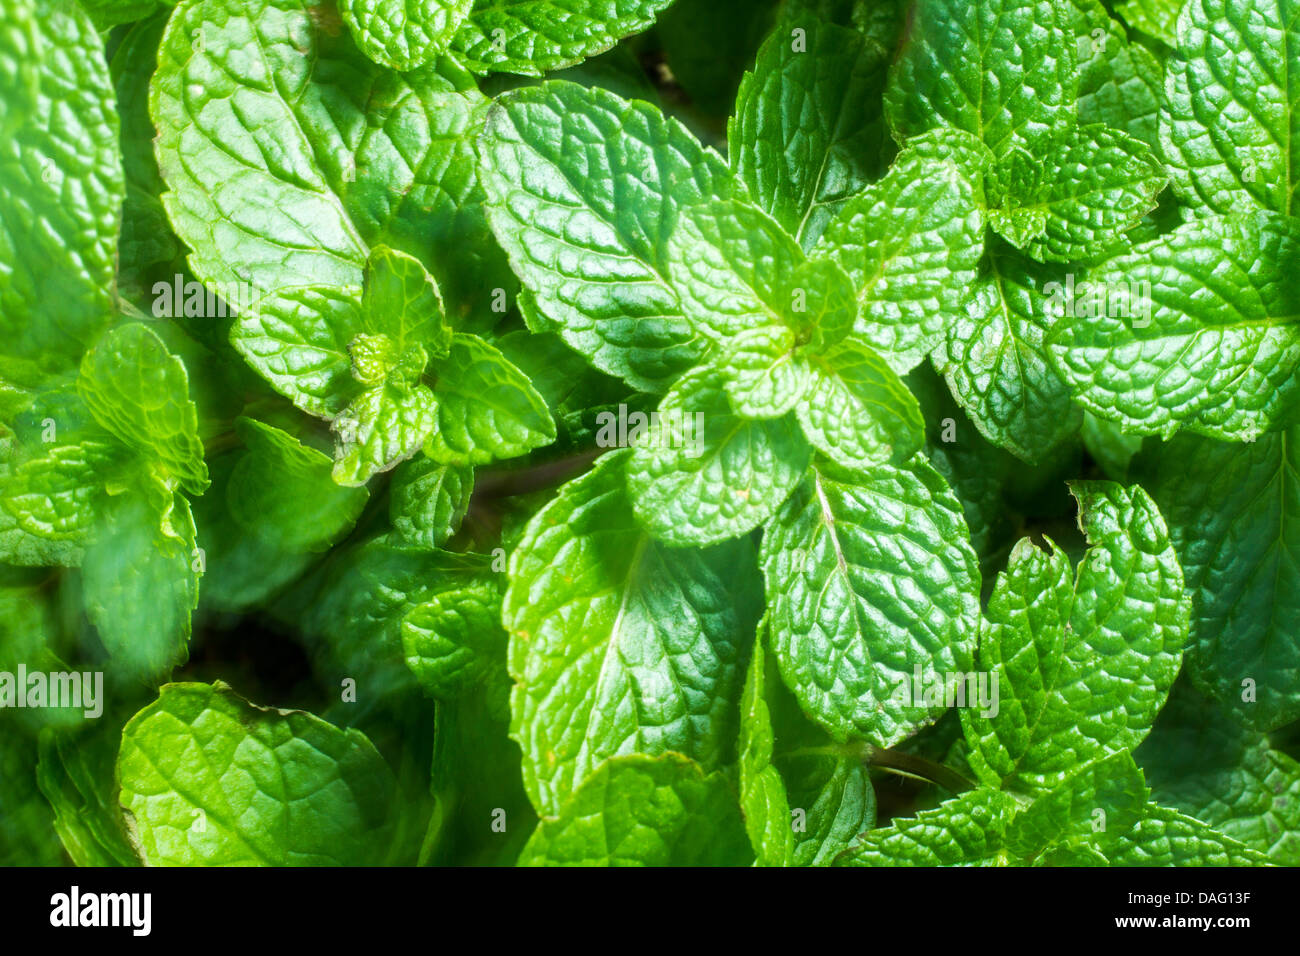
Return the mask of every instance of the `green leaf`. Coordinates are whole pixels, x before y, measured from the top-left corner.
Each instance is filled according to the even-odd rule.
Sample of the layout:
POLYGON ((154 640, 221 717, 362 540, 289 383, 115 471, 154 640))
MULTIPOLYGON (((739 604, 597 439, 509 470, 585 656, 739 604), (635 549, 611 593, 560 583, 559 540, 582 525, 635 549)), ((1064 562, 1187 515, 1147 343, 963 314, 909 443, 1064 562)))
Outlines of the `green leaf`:
POLYGON ((80 444, 53 446, 45 455, 22 462, 0 485, 0 504, 22 532, 50 541, 68 542, 76 546, 83 545, 94 526, 97 505, 104 492, 104 476, 114 464, 114 448, 103 443, 91 441, 80 444))
POLYGON ((466 693, 452 701, 439 701, 435 713, 432 793, 436 802, 421 856, 421 865, 513 865, 537 822, 521 780, 519 746, 509 738, 509 677, 501 660, 499 673, 494 675, 491 684, 475 693, 466 693), (490 825, 498 820, 505 823, 504 833, 490 825))
POLYGON ((798 405, 797 416, 804 434, 813 447, 845 468, 868 468, 881 463, 902 464, 921 448, 924 440, 924 426, 917 401, 878 353, 852 340, 846 340, 810 361, 813 383, 804 401, 798 405))
POLYGON ((716 366, 725 380, 725 387, 732 409, 738 416, 748 419, 769 419, 780 418, 800 404, 813 381, 812 372, 806 357, 796 345, 796 333, 789 328, 774 325, 745 330, 732 337, 728 349, 716 361, 716 366))
POLYGON ((1192 632, 1187 657, 1187 671, 1197 687, 1217 700, 1232 719, 1259 730, 1272 730, 1300 718, 1300 644, 1290 623, 1300 611, 1300 458, 1300 428, 1264 434, 1253 444, 1231 444, 1183 435, 1143 455, 1134 465, 1168 520, 1171 538, 1183 566, 1192 603, 1192 632))
POLYGON ((1047 339, 1054 326, 1071 322, 1054 308, 1066 288, 1049 271, 1003 248, 988 257, 984 272, 974 286, 965 309, 954 317, 933 356, 936 369, 945 376, 953 395, 987 439, 1033 465, 1046 458, 1081 427, 1082 414, 1071 400, 1070 389, 1048 358, 1047 339))
MULTIPOLYGON (((741 332, 772 325, 793 326, 792 315, 798 303, 789 279, 806 259, 799 245, 776 221, 758 208, 740 200, 717 200, 683 209, 668 244, 668 278, 681 296, 683 309, 699 330, 715 342, 724 343, 741 332)), ((834 294, 842 290, 832 287, 826 291, 834 294)))
POLYGON ((147 680, 165 673, 185 659, 191 631, 191 615, 198 602, 200 561, 192 512, 185 497, 164 487, 150 476, 140 475, 131 489, 105 501, 91 543, 87 546, 82 564, 83 598, 87 614, 120 673, 147 680))
POLYGON ((120 738, 120 722, 95 721, 73 730, 48 728, 40 734, 37 784, 55 812, 55 829, 74 864, 78 866, 139 866, 140 859, 131 843, 118 799, 116 761, 120 738))
POLYGON ((1014 855, 1032 861, 1043 853, 1090 849, 1100 852, 1131 831, 1145 814, 1150 793, 1130 751, 1125 750, 1075 768, 1058 786, 1041 796, 1014 818, 1007 834, 1007 847, 1014 855))
POLYGON ((1148 809, 1147 816, 1113 847, 1109 849, 1107 856, 1112 866, 1154 867, 1159 866, 1252 866, 1265 865, 1269 862, 1267 857, 1247 847, 1199 821, 1173 810, 1153 805, 1148 809))
POLYGON ((990 205, 990 224, 1011 242, 1038 260, 1066 262, 1090 258, 1120 243, 1123 234, 1156 206, 1156 196, 1168 182, 1163 169, 1146 144, 1117 130, 1097 125, 1055 132, 1032 149, 1014 148, 992 169, 985 183, 990 205))
POLYGON ((770 518, 799 481, 808 465, 810 451, 792 416, 760 420, 742 419, 732 412, 721 374, 702 368, 683 377, 661 401, 656 424, 636 443, 628 468, 628 488, 638 521, 658 539, 672 546, 711 544, 744 535, 770 518))
POLYGON ((396 531, 408 544, 431 549, 441 547, 457 532, 468 509, 474 485, 474 474, 472 468, 440 464, 422 456, 398 466, 394 473, 390 491, 390 519, 396 531))
POLYGON ((1088 295, 1076 290, 1069 307, 1080 321, 1057 322, 1047 345, 1054 363, 1085 409, 1132 431, 1169 437, 1181 428, 1223 439, 1252 439, 1276 423, 1290 419, 1300 385, 1300 345, 1293 331, 1299 294, 1294 264, 1300 256, 1300 234, 1294 221, 1271 213, 1194 221, 1104 263, 1087 275, 1088 295))
POLYGON ((364 53, 374 61, 399 71, 409 71, 425 65, 447 49, 453 37, 474 6, 473 0, 340 0, 339 12, 347 23, 354 40, 364 53))
MULTIPOLYGON (((164 187, 152 146, 156 132, 149 114, 148 89, 157 65, 157 51, 171 11, 169 5, 128 28, 117 43, 109 62, 121 115, 121 142, 126 191, 118 247, 118 293, 125 299, 151 311, 160 291, 158 283, 174 289, 176 276, 185 274, 185 249, 172 230, 160 197, 164 187)), ((95 16, 93 3, 83 2, 83 6, 95 16)), ((146 0, 140 5, 155 6, 152 0, 146 0)))
POLYGON ((488 4, 478 4, 455 36, 453 48, 458 58, 476 73, 503 72, 539 76, 611 49, 622 38, 651 27, 657 14, 673 0, 498 0, 488 4))
POLYGON ((631 754, 609 759, 587 778, 555 817, 542 820, 520 856, 519 866, 742 866, 752 859, 735 801, 723 775, 716 773, 706 776, 698 764, 674 753, 654 757, 631 754))
MULTIPOLYGON (((242 612, 263 601, 300 575, 319 557, 308 551, 287 552, 276 547, 277 535, 251 534, 232 516, 227 494, 232 473, 246 455, 243 449, 236 448, 209 458, 213 484, 205 494, 192 503, 196 526, 201 529, 204 564, 201 599, 204 611, 242 612)), ((326 479, 334 483, 327 468, 326 479)))
POLYGON ((721 765, 736 733, 735 699, 740 690, 742 657, 753 636, 752 552, 743 541, 705 551, 669 550, 649 538, 635 522, 624 492, 626 451, 606 455, 588 475, 570 483, 532 519, 511 558, 502 620, 510 634, 509 667, 514 680, 512 736, 521 744, 525 786, 539 814, 558 815, 568 796, 607 757, 634 751, 652 756, 674 751, 699 762, 706 772, 721 765))
POLYGON ((1114 8, 1127 24, 1136 29, 1142 31, 1172 47, 1176 45, 1176 29, 1180 10, 1183 5, 1183 0, 1114 0, 1114 8))
POLYGON ((369 496, 364 488, 342 488, 331 479, 332 459, 274 426, 246 417, 236 419, 236 431, 248 450, 236 464, 225 487, 228 513, 245 534, 263 538, 270 547, 287 552, 324 551, 346 534, 360 516, 369 496))
POLYGON ((967 174, 951 161, 931 159, 923 150, 904 150, 883 179, 849 198, 828 225, 813 254, 830 257, 844 269, 853 282, 859 307, 855 332, 901 374, 918 364, 941 339, 949 314, 957 313, 968 294, 982 252, 983 218, 967 174))
POLYGON ((357 865, 375 862, 383 850, 393 795, 393 777, 371 742, 357 729, 341 730, 306 712, 256 707, 219 682, 213 685, 192 683, 164 684, 158 699, 135 715, 124 729, 117 767, 122 787, 121 804, 130 812, 145 861, 150 865, 215 865, 258 866, 357 865))
POLYGON ((36 741, 31 735, 16 731, 11 721, 6 719, 0 739, 0 808, 5 824, 0 831, 0 864, 7 866, 65 866, 66 862, 55 828, 50 805, 37 789, 36 778, 37 756, 36 741))
POLYGON ((416 690, 416 682, 406 663, 401 634, 401 622, 410 611, 442 592, 482 584, 494 559, 485 555, 436 551, 408 545, 397 535, 381 535, 335 551, 320 568, 271 608, 278 619, 303 635, 318 670, 337 679, 352 678, 372 702, 388 699, 401 700, 403 693, 416 690))
MULTIPOLYGON (((9 501, 14 495, 36 490, 29 478, 16 479, 13 471, 29 459, 13 430, 0 424, 0 561, 22 567, 79 566, 83 547, 74 540, 53 541, 41 534, 34 534, 20 526, 20 518, 26 522, 33 516, 39 517, 35 528, 42 531, 55 514, 65 515, 65 507, 87 499, 86 489, 78 490, 80 479, 90 480, 91 473, 78 467, 70 475, 61 467, 47 479, 42 476, 40 493, 29 502, 9 501), (59 493, 53 499, 45 496, 51 492, 59 493), (24 513, 16 517, 14 510, 24 513)), ((79 505, 75 510, 66 512, 66 520, 73 522, 82 513, 79 505)), ((45 470, 45 465, 34 465, 38 475, 45 470)), ((70 451, 59 455, 73 455, 70 451)))
POLYGON ((942 714, 943 701, 915 700, 909 692, 918 668, 925 682, 943 681, 942 674, 970 670, 978 624, 979 572, 959 503, 941 478, 923 459, 916 458, 906 467, 879 466, 862 475, 818 462, 766 529, 761 550, 773 650, 782 675, 806 713, 837 741, 860 740, 887 747, 904 739, 942 714))
POLYGON ((0 183, 0 262, 4 263, 4 281, 0 288, 0 324, 6 353, 33 359, 52 368, 68 368, 105 325, 112 310, 117 241, 124 193, 122 161, 118 146, 119 120, 102 41, 80 4, 65 4, 49 0, 14 0, 12 12, 5 12, 12 29, 0 30, 0 56, 7 64, 0 76, 0 99, 6 103, 0 116, 0 183))
POLYGON ((349 345, 364 328, 360 302, 363 294, 360 285, 353 287, 308 286, 291 289, 263 298, 255 309, 242 314, 231 327, 231 343, 274 388, 303 410, 322 418, 332 418, 345 408, 360 388, 352 374, 353 365, 349 345))
POLYGON ((394 341, 397 354, 403 354, 412 345, 426 346, 431 353, 439 357, 446 355, 451 345, 452 333, 445 323, 445 310, 437 283, 416 258, 380 245, 371 250, 366 266, 362 310, 367 331, 389 337, 394 341))
POLYGON ((1300 93, 1288 79, 1300 70, 1300 54, 1293 39, 1300 30, 1300 10, 1287 0, 1187 0, 1178 21, 1178 56, 1170 57, 1166 109, 1161 118, 1160 142, 1176 193, 1187 203, 1209 213, 1234 214, 1257 208, 1290 215, 1295 210, 1300 183, 1300 152, 1292 144, 1300 134, 1300 93))
POLYGON ((771 711, 767 699, 769 691, 769 670, 763 636, 764 626, 761 622, 742 693, 740 707, 739 774, 739 796, 747 834, 760 866, 787 866, 793 861, 796 840, 785 782, 773 762, 775 740, 771 711))
POLYGON ((89 14, 97 29, 105 33, 112 27, 136 21, 160 9, 171 6, 164 0, 82 0, 82 4, 89 14))
POLYGON ((997 866, 1009 864, 1003 845, 1007 827, 1018 805, 1012 796, 996 791, 979 788, 943 803, 936 808, 922 811, 914 817, 893 820, 890 826, 866 832, 847 850, 836 858, 835 866, 997 866))
POLYGON ((484 226, 482 193, 476 181, 471 141, 487 104, 468 73, 445 58, 424 69, 402 74, 375 65, 356 49, 335 12, 297 0, 184 0, 173 14, 159 50, 157 71, 150 89, 150 112, 159 133, 156 156, 169 192, 162 197, 174 229, 191 249, 190 266, 199 280, 219 288, 246 290, 253 300, 303 286, 360 287, 370 247, 385 245, 418 258, 435 276, 454 319, 487 307, 495 289, 510 280, 484 226))
POLYGON ((645 103, 625 101, 608 92, 559 80, 505 94, 496 100, 479 141, 480 174, 490 199, 489 216, 494 233, 541 316, 553 323, 566 342, 604 372, 621 377, 638 389, 661 392, 701 357, 706 346, 691 318, 685 315, 667 276, 669 243, 681 209, 707 199, 726 199, 734 189, 730 172, 717 154, 704 148, 686 129, 645 103), (581 124, 569 123, 565 117, 582 115, 581 124))
POLYGON ((1080 125, 1101 124, 1122 131, 1156 149, 1159 141, 1159 123, 1164 87, 1164 75, 1160 63, 1149 50, 1128 38, 1123 28, 1111 18, 1099 0, 1070 0, 1066 14, 1077 41, 1077 58, 1080 68, 1078 111, 1080 125))
POLYGON ((82 359, 77 391, 100 425, 150 462, 155 462, 191 494, 201 494, 209 484, 202 443, 198 435, 197 410, 190 398, 187 370, 181 360, 170 353, 159 337, 144 324, 130 322, 104 335, 82 359))
POLYGON ((1264 852, 1278 865, 1300 864, 1300 765, 1287 754, 1270 748, 1269 738, 1241 727, 1222 709, 1179 684, 1136 756, 1150 784, 1154 801, 1194 817, 1254 849, 1264 852))
POLYGON ((517 457, 554 441, 557 433, 549 409, 526 377, 495 348, 476 336, 458 333, 453 336, 448 356, 431 362, 437 400, 437 423, 424 445, 426 456, 448 465, 473 465, 517 457))
POLYGON ((847 198, 883 173, 890 141, 880 102, 888 59, 859 33, 812 17, 799 16, 775 28, 758 51, 756 63, 742 80, 734 112, 728 126, 729 155, 734 168, 758 204, 809 251, 847 198), (804 30, 796 44, 790 27, 804 30))
POLYGON ((1147 734, 1179 670, 1189 614, 1182 573, 1159 511, 1144 491, 1104 482, 1071 482, 1070 487, 1080 506, 1079 523, 1091 546, 1074 573, 1065 554, 1051 542, 1047 552, 1023 538, 1013 550, 1007 570, 998 576, 989 602, 978 654, 979 669, 998 678, 999 695, 992 713, 966 708, 961 711, 971 767, 984 784, 1034 795, 1054 789, 1080 764, 1137 746, 1147 734))
POLYGON ((1003 492, 1012 474, 1022 467, 1012 456, 982 438, 976 427, 955 402, 948 387, 929 365, 922 365, 909 374, 905 383, 917 398, 926 424, 926 441, 924 453, 961 502, 974 549, 979 556, 985 582, 992 582, 991 561, 996 553, 1002 561, 1014 535, 1013 518, 1004 501, 1003 492))
POLYGON ((401 625, 402 642, 407 664, 426 694, 439 700, 451 700, 484 684, 498 671, 504 675, 506 636, 501 624, 501 595, 494 584, 479 584, 434 594, 428 601, 413 608, 403 619, 401 625))
POLYGON ((363 486, 374 474, 389 470, 415 454, 438 426, 439 404, 430 390, 424 385, 408 386, 391 378, 381 384, 367 389, 333 421, 332 428, 336 435, 333 477, 340 485, 363 486))
POLYGON ((945 0, 918 0, 909 22, 907 39, 892 69, 884 106, 896 138, 900 141, 938 126, 948 126, 977 135, 999 157, 1015 145, 1030 146, 1040 135, 1074 120, 1078 84, 1074 38, 1064 27, 1057 3, 1052 0, 972 0, 958 5, 945 0))
POLYGON ((862 755, 851 748, 836 749, 816 726, 803 717, 764 646, 760 624, 760 639, 756 643, 741 701, 740 798, 750 840, 761 866, 812 866, 829 864, 859 833, 875 824, 876 798, 862 755))

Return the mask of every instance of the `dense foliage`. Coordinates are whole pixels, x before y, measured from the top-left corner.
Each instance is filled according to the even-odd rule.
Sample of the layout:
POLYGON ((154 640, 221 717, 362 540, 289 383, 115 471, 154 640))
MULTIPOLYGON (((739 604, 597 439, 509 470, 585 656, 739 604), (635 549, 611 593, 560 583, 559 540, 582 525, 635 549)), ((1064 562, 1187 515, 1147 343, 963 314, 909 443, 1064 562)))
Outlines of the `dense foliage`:
POLYGON ((0 0, 0 862, 12 864, 1178 865, 1300 863, 1300 217, 1300 5, 1279 0, 310 0, 0 0))

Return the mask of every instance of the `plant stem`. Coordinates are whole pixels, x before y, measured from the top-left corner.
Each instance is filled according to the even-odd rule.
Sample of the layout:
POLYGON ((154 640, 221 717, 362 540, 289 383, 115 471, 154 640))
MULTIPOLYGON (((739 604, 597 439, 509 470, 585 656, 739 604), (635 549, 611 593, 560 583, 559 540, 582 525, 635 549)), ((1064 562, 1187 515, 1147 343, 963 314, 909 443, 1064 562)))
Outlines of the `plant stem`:
POLYGON ((922 779, 942 787, 955 795, 973 788, 973 784, 960 774, 948 767, 915 755, 884 748, 872 748, 870 755, 865 759, 868 764, 884 770, 922 779))

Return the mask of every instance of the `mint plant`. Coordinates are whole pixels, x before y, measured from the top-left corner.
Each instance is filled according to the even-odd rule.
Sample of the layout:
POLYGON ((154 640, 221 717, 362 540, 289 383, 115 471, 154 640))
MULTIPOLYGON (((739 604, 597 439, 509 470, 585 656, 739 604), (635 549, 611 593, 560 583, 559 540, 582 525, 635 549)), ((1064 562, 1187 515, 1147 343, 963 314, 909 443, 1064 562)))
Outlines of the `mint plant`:
POLYGON ((0 14, 0 857, 7 864, 143 865, 1182 866, 1300 864, 1295 528, 1297 226, 1291 144, 1300 24, 1282 0, 419 0, 179 0, 8 0, 0 14))

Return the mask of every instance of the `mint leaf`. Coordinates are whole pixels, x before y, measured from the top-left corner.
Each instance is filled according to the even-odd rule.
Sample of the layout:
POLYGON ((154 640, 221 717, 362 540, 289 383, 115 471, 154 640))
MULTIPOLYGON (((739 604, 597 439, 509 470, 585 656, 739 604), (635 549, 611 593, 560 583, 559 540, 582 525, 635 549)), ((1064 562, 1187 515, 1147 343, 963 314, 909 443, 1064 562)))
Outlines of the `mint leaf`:
POLYGON ((770 518, 800 480, 808 464, 810 451, 792 416, 758 420, 741 418, 732 412, 721 374, 702 368, 683 377, 664 398, 658 409, 658 424, 638 440, 628 465, 628 488, 638 521, 658 539, 672 546, 711 544, 744 535, 770 518))
POLYGON ((853 748, 836 749, 821 731, 803 717, 796 702, 786 690, 762 639, 762 624, 741 699, 740 798, 749 837, 761 866, 813 866, 829 864, 857 834, 875 823, 876 797, 866 768, 853 748))
POLYGON ((1147 144, 1116 130, 1096 124, 1055 132, 1029 150, 1017 147, 1009 152, 990 172, 985 189, 992 207, 988 219, 995 230, 1036 259, 1063 262, 1088 259, 1114 246, 1125 232, 1156 206, 1156 196, 1166 185, 1166 175, 1147 144))
POLYGON ((142 323, 124 324, 103 336, 83 358, 77 390, 100 425, 147 460, 156 462, 165 473, 192 494, 201 494, 209 484, 203 449, 198 434, 197 411, 189 396, 189 381, 185 365, 168 351, 160 338, 142 323))
POLYGON ((1209 213, 1238 214, 1257 208, 1290 215, 1295 209, 1300 158, 1290 144, 1300 133, 1300 96, 1287 78, 1300 68, 1293 39, 1300 26, 1300 11, 1284 0, 1188 0, 1178 21, 1178 56, 1170 58, 1166 109, 1161 118, 1161 147, 1176 192, 1188 204, 1209 213))
POLYGON ((109 470, 114 464, 114 449, 107 444, 92 441, 76 445, 54 446, 46 455, 22 462, 0 485, 0 503, 18 529, 25 533, 50 541, 84 544, 94 525, 97 505, 105 490, 100 470, 109 470))
POLYGON ((343 287, 313 286, 295 288, 263 298, 255 309, 240 316, 231 327, 231 343, 272 386, 301 409, 319 417, 332 418, 343 410, 359 389, 352 374, 352 359, 348 346, 364 328, 360 304, 362 292, 360 285, 343 287))
POLYGON ((468 467, 443 465, 422 456, 399 466, 394 472, 390 493, 390 519, 396 531, 409 544, 431 549, 441 547, 459 528, 468 508, 474 485, 474 472, 468 467))
POLYGON ((303 636, 317 668, 327 674, 351 678, 374 703, 390 694, 395 699, 420 699, 407 693, 416 689, 416 682, 406 663, 400 626, 408 613, 445 591, 482 584, 492 565, 493 557, 474 553, 452 553, 411 546, 396 535, 378 535, 337 550, 308 577, 274 603, 271 610, 280 621, 293 624, 303 636))
POLYGON ((1048 358, 1047 339, 1053 327, 1073 321, 1059 314, 1058 301, 1065 298, 1062 285, 1049 271, 1001 247, 987 258, 984 272, 973 288, 964 311, 949 323, 944 340, 933 353, 935 367, 946 378, 953 395, 987 439, 1030 463, 1038 463, 1079 430, 1083 416, 1071 400, 1070 390, 1048 358))
POLYGON ((740 701, 739 794, 747 834, 760 866, 787 866, 793 861, 796 841, 786 787, 779 771, 773 764, 775 741, 771 710, 767 700, 770 685, 766 651, 763 638, 765 624, 760 622, 758 639, 755 644, 740 701))
POLYGON ((717 364, 725 380, 725 388, 732 408, 738 416, 748 419, 777 419, 800 406, 814 378, 807 359, 797 345, 796 333, 788 327, 773 325, 743 331, 734 336, 717 364))
POLYGON ((1172 47, 1176 45, 1176 29, 1180 10, 1183 5, 1182 0, 1115 0, 1114 7, 1127 23, 1135 29, 1140 30, 1172 47))
POLYGON ((438 425, 438 401, 425 385, 409 385, 397 378, 391 378, 383 383, 367 389, 334 420, 332 427, 336 435, 334 480, 343 485, 360 486, 377 473, 389 470, 417 453, 438 425))
POLYGON ((1267 865, 1268 858, 1195 819, 1163 807, 1151 806, 1143 820, 1109 849, 1107 857, 1112 865, 1145 867, 1160 866, 1248 866, 1267 865))
POLYGON ((150 89, 150 113, 160 133, 156 152, 167 190, 162 199, 176 233, 191 249, 189 264, 200 281, 247 294, 252 304, 265 295, 305 286, 359 287, 370 247, 385 245, 418 258, 436 276, 453 316, 487 308, 495 290, 509 280, 483 226, 482 195, 475 178, 471 141, 486 105, 469 74, 445 58, 422 70, 399 74, 371 63, 344 35, 341 23, 296 0, 257 0, 250 6, 219 0, 184 0, 173 15, 158 53, 158 68, 150 89), (211 76, 225 76, 219 88, 211 87, 211 76))
POLYGON ((452 333, 445 323, 445 311, 440 291, 435 281, 416 258, 380 245, 371 250, 366 266, 362 310, 366 327, 371 333, 387 336, 393 340, 396 352, 402 356, 411 345, 425 346, 434 356, 444 356, 450 348, 452 333))
POLYGON ((845 468, 866 468, 879 463, 903 463, 919 450, 924 441, 924 424, 915 398, 883 359, 871 349, 850 339, 838 344, 811 360, 812 384, 808 394, 796 411, 805 436, 815 449, 845 468))
POLYGON ((6 734, 0 746, 0 807, 7 823, 4 840, 0 842, 0 860, 6 865, 63 866, 66 862, 55 829, 50 805, 37 789, 35 777, 37 756, 36 743, 29 735, 15 734, 6 726, 6 734))
POLYGON ((951 161, 931 159, 924 149, 903 151, 884 178, 848 199, 827 226, 813 254, 832 258, 851 276, 860 309, 854 332, 902 374, 919 363, 943 335, 946 314, 958 311, 975 276, 982 249, 983 220, 969 177, 951 161))
POLYGON ((340 0, 339 12, 347 23, 356 43, 372 60, 399 71, 409 71, 427 64, 445 50, 474 5, 473 0, 340 0))
POLYGON ((1232 719, 1259 730, 1272 730, 1300 718, 1300 696, 1295 689, 1300 670, 1300 644, 1288 622, 1297 609, 1296 510, 1292 505, 1300 491, 1300 432, 1293 428, 1263 435, 1253 444, 1231 444, 1182 435, 1139 458, 1133 468, 1148 486, 1169 522, 1170 535, 1183 566, 1192 603, 1192 629, 1187 671, 1198 688, 1215 698, 1232 719))
POLYGON ((341 730, 306 712, 256 707, 238 696, 221 682, 212 685, 192 683, 164 684, 158 699, 135 715, 124 729, 117 767, 122 787, 121 804, 131 813, 145 862, 151 865, 356 865, 375 861, 382 852, 392 796, 392 775, 366 736, 356 729, 341 730))
POLYGON ((495 348, 476 336, 458 333, 453 336, 447 356, 431 362, 437 400, 437 423, 424 444, 425 452, 431 459, 450 465, 478 465, 497 459, 513 458, 554 441, 557 432, 547 406, 526 377, 495 348))
POLYGON ((525 786, 538 813, 555 816, 575 789, 607 757, 634 751, 653 756, 674 750, 695 760, 707 771, 720 765, 735 731, 734 700, 741 684, 740 657, 752 636, 749 583, 752 553, 742 542, 705 551, 669 550, 651 539, 636 525, 624 491, 627 452, 605 456, 590 473, 571 483, 532 519, 511 558, 502 620, 510 634, 509 667, 514 681, 511 735, 521 744, 525 786))
POLYGON ((1023 538, 1013 551, 1007 570, 996 578, 978 653, 979 668, 999 678, 999 702, 993 714, 964 707, 960 714, 970 748, 970 766, 985 784, 1035 795, 1055 788, 1081 763, 1134 747, 1146 736, 1177 675, 1187 631, 1189 609, 1180 568, 1161 515, 1147 493, 1108 482, 1071 482, 1080 510, 1079 524, 1091 545, 1075 571, 1054 543, 1044 552, 1023 538))
POLYGON ((936 808, 922 811, 913 817, 894 820, 888 827, 867 831, 834 861, 836 866, 999 866, 1008 862, 1003 846, 1006 830, 1018 803, 1008 795, 994 790, 978 789, 942 803, 936 808))
POLYGON ((106 720, 70 730, 46 728, 39 737, 38 786, 55 812, 54 826, 64 847, 76 866, 139 866, 140 859, 130 841, 119 802, 115 769, 120 737, 120 725, 116 722, 106 720))
POLYGON ((88 616, 121 673, 146 679, 165 673, 185 659, 191 631, 191 615, 198 602, 200 557, 197 552, 196 531, 188 501, 146 475, 139 475, 131 488, 106 501, 99 511, 97 526, 82 562, 83 598, 88 616))
POLYGON ((1222 710, 1180 684, 1137 754, 1156 802, 1194 817, 1254 849, 1264 852, 1278 865, 1295 865, 1300 859, 1300 764, 1283 752, 1272 749, 1266 736, 1243 729, 1222 710))
POLYGON ((883 172, 889 138, 880 103, 888 58, 855 31, 809 17, 799 16, 775 28, 760 48, 753 69, 744 75, 728 130, 728 150, 733 167, 758 204, 809 251, 845 200, 883 172), (791 27, 804 30, 796 43, 791 27))
POLYGON ((698 764, 673 753, 654 757, 632 754, 606 760, 579 788, 554 818, 543 818, 518 860, 520 866, 740 866, 752 859, 735 802, 722 774, 705 775, 698 764))
MULTIPOLYGON (((1136 42, 1130 42, 1125 30, 1111 18, 1099 0, 1069 0, 1067 16, 1076 38, 1078 63, 1080 68, 1078 112, 1080 125, 1101 124, 1122 131, 1156 149, 1159 141, 1159 124, 1164 88, 1164 74, 1160 63, 1150 51, 1136 42)), ((1125 18, 1131 26, 1141 27, 1130 19, 1125 18)))
POLYGON ((653 25, 656 14, 670 4, 673 0, 502 0, 488 4, 477 4, 454 38, 453 49, 460 60, 476 73, 505 72, 536 76, 571 65, 612 48, 620 38, 642 31, 653 25))
MULTIPOLYGON (((149 114, 148 89, 157 65, 157 52, 170 12, 170 8, 131 25, 117 43, 108 63, 119 103, 125 195, 118 246, 117 292, 123 298, 151 311, 158 282, 165 282, 175 289, 175 275, 185 273, 185 250, 172 230, 160 197, 164 188, 153 147, 156 132, 149 114)), ((94 3, 82 3, 94 18, 94 3)), ((144 0, 152 8, 152 0, 144 0)))
POLYGON ((941 125, 976 134, 996 155, 1004 155, 1013 145, 1029 146, 1042 134, 1074 119, 1078 85, 1074 38, 1065 28, 1056 3, 1051 0, 977 0, 957 5, 944 0, 917 0, 902 51, 891 70, 884 106, 896 138, 901 141, 941 125))
POLYGON ((283 430, 251 418, 242 417, 236 420, 236 431, 248 450, 235 465, 224 490, 229 514, 246 535, 263 539, 269 547, 286 552, 325 551, 352 528, 369 498, 365 489, 341 487, 332 480, 332 460, 319 450, 305 445, 283 430))
POLYGON ((1087 275, 1088 292, 1076 291, 1069 304, 1080 321, 1058 321, 1047 344, 1054 363, 1085 409, 1132 431, 1169 437, 1181 428, 1223 439, 1253 438, 1291 415, 1300 349, 1293 339, 1294 296, 1290 265, 1296 260, 1298 235, 1293 220, 1270 213, 1191 222, 1105 262, 1087 275))
POLYGON ((501 626, 501 595, 493 584, 478 584, 468 587, 451 589, 432 595, 429 600, 413 608, 403 619, 401 625, 402 644, 407 664, 426 694, 440 700, 450 700, 477 689, 499 672, 504 675, 506 636, 501 626))
POLYGON ((904 382, 917 398, 926 426, 924 453, 961 502, 973 546, 980 559, 984 580, 991 583, 994 555, 1000 562, 1011 544, 1013 515, 1004 499, 1010 476, 1021 467, 1011 455, 982 438, 975 426, 955 402, 948 387, 929 365, 921 365, 910 374, 904 382))
POLYGON ((1013 819, 1007 834, 1007 849, 1023 859, 1034 860, 1046 851, 1050 853, 1092 851, 1104 854, 1106 848, 1125 835, 1146 815, 1149 791, 1131 753, 1125 750, 1075 768, 1058 786, 1041 796, 1013 819))
POLYGON ((540 315, 554 324, 565 341, 602 371, 621 377, 638 389, 661 392, 702 356, 705 346, 691 317, 684 314, 668 278, 669 242, 682 209, 707 199, 728 197, 733 189, 730 171, 716 154, 704 148, 684 127, 643 103, 625 101, 610 93, 559 80, 502 95, 489 113, 478 147, 492 228, 540 315), (568 115, 583 115, 582 124, 565 122, 568 115))
POLYGON ((959 504, 940 476, 918 457, 905 467, 879 466, 862 475, 819 461, 765 530, 760 554, 766 585, 772 649, 782 675, 806 713, 837 741, 862 740, 889 747, 938 718, 944 706, 898 693, 911 686, 916 669, 931 683, 939 674, 970 669, 978 623, 979 572, 959 504), (919 578, 929 582, 924 600, 907 583, 919 578))
MULTIPOLYGON (((791 318, 799 301, 789 280, 805 259, 799 244, 776 221, 756 207, 736 199, 698 204, 683 210, 668 243, 668 277, 681 296, 683 308, 703 334, 720 343, 744 331, 770 325, 793 325, 791 318)), ((831 286, 827 291, 834 293, 844 291, 831 286)))
POLYGON ((69 367, 105 324, 113 307, 116 243, 124 194, 122 160, 118 147, 119 120, 101 39, 81 6, 44 0, 17 0, 6 17, 12 27, 0 32, 0 56, 8 63, 0 77, 4 105, 0 126, 4 131, 0 156, 0 262, 6 263, 0 292, 0 327, 4 333, 4 351, 55 367, 69 367))

